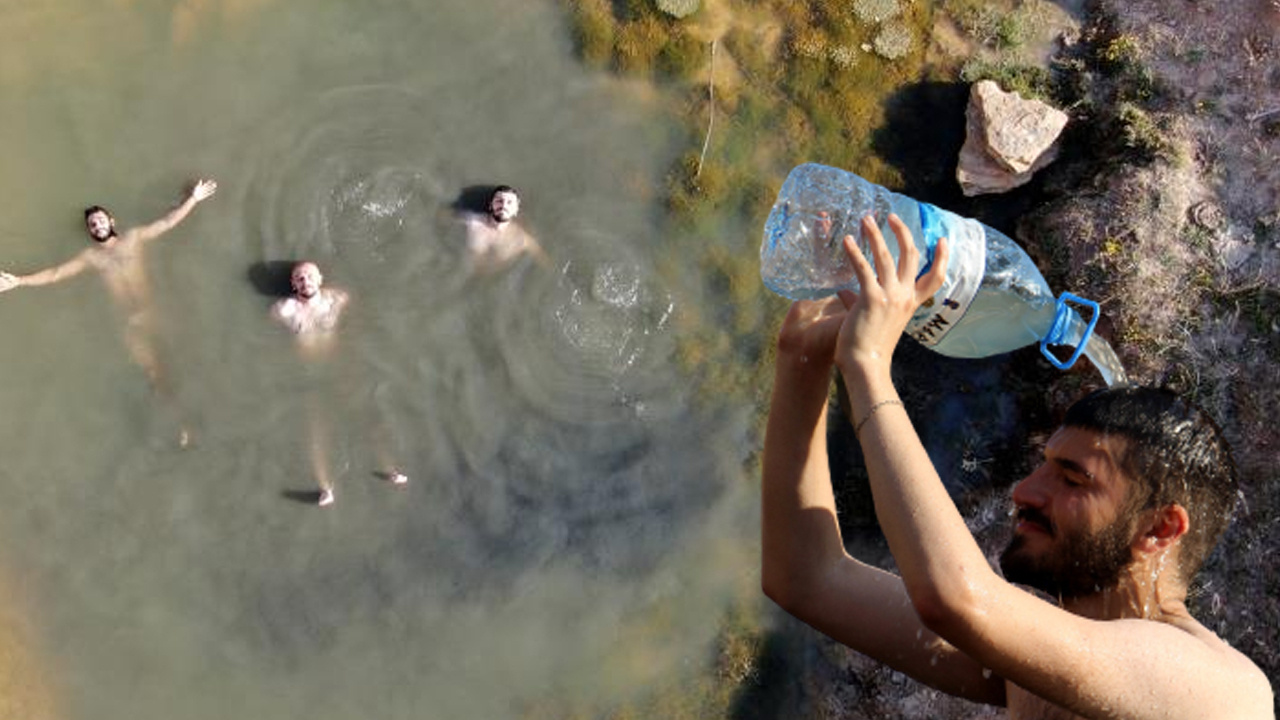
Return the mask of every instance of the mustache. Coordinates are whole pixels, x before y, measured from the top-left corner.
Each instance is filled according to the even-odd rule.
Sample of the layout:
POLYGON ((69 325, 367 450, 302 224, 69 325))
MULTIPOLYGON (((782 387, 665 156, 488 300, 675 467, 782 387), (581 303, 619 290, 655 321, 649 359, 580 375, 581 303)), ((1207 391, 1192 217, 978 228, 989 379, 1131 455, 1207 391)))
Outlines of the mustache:
POLYGON ((1015 524, 1024 521, 1030 522, 1039 525, 1047 530, 1050 535, 1055 534, 1055 529, 1051 520, 1046 515, 1033 508, 1025 507, 1016 509, 1013 515, 1015 524))

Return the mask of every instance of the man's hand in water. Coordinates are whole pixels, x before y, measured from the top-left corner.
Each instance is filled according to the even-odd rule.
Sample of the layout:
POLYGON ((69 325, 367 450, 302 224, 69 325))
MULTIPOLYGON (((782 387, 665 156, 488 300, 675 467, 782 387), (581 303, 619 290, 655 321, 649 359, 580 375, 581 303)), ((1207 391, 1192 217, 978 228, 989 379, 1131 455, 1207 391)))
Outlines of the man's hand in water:
POLYGON ((0 292, 4 292, 12 289, 18 287, 21 283, 20 279, 16 276, 10 273, 0 271, 0 292))
POLYGON ((217 191, 217 183, 211 179, 199 179, 194 185, 191 190, 190 197, 197 201, 202 201, 212 196, 217 191))

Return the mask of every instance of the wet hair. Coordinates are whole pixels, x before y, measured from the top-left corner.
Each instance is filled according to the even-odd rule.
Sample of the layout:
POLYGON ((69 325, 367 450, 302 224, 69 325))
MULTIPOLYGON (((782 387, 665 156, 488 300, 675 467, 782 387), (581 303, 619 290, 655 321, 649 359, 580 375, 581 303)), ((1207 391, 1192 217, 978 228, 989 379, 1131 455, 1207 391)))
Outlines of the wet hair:
POLYGON ((1190 528, 1180 542, 1179 571, 1182 580, 1189 584, 1230 524, 1238 491, 1238 473, 1229 446, 1215 421, 1201 408, 1166 389, 1126 385, 1095 391, 1072 406, 1067 412, 1062 425, 1125 438, 1117 460, 1120 470, 1133 481, 1136 493, 1125 506, 1132 512, 1178 504, 1188 512, 1190 528))
POLYGON ((519 197, 519 192, 514 187, 507 185, 499 185, 494 188, 490 194, 488 202, 490 206, 495 198, 502 193, 511 193, 519 197))
POLYGON ((103 207, 98 205, 94 205, 84 209, 84 220, 87 222, 90 216, 96 213, 102 213, 106 215, 110 222, 111 231, 108 237, 116 235, 115 225, 116 221, 114 216, 110 211, 103 207))

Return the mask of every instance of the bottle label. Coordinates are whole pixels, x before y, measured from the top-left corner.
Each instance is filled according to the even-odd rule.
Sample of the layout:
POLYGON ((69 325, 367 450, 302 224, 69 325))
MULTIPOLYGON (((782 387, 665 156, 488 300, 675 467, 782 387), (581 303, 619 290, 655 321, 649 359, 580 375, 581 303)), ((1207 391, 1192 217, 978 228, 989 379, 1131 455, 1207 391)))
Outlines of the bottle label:
POLYGON ((905 332, 923 345, 932 346, 941 341, 965 315, 979 288, 985 270, 986 234, 980 222, 946 212, 921 201, 919 205, 921 231, 927 261, 919 274, 923 275, 931 268, 937 241, 942 237, 948 238, 949 256, 946 277, 942 286, 934 295, 923 303, 908 323, 905 332))

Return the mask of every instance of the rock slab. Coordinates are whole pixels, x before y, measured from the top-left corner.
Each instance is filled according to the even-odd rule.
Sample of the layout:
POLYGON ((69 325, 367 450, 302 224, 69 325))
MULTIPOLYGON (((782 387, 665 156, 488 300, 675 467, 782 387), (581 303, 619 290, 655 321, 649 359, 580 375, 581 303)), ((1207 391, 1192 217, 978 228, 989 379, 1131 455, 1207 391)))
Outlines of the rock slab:
POLYGON ((994 81, 982 80, 972 86, 966 114, 966 139, 961 151, 956 175, 965 196, 1004 192, 1029 182, 1034 173, 1056 159, 1058 151, 1058 139, 1068 120, 1067 114, 1038 100, 1027 100, 1015 93, 1003 91, 994 81))

